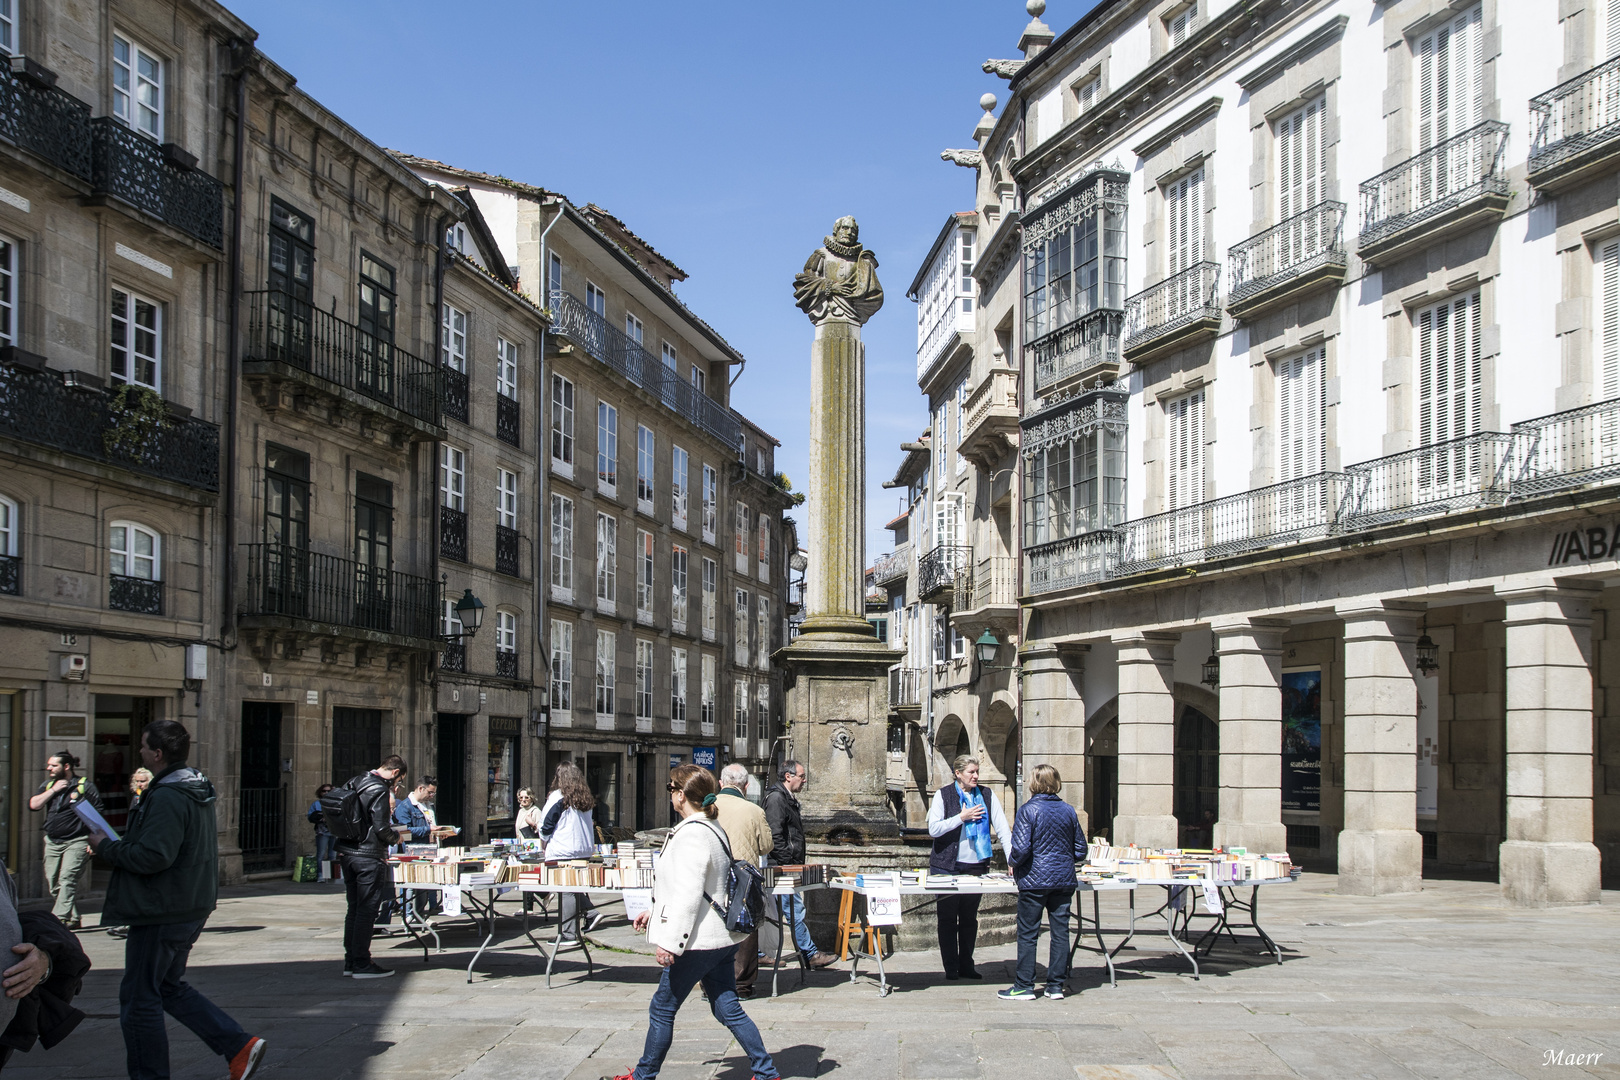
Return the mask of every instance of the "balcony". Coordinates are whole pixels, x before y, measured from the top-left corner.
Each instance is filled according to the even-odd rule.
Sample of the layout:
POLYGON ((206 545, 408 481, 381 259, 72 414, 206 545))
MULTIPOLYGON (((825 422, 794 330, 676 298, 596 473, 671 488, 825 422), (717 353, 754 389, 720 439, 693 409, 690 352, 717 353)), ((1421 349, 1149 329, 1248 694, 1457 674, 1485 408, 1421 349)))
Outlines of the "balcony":
POLYGON ((21 575, 21 559, 14 555, 0 555, 0 594, 13 595, 20 595, 21 575))
POLYGON ((465 511, 441 505, 438 509, 439 517, 439 553, 444 558, 463 563, 468 563, 467 522, 467 515, 465 511))
POLYGON ((1101 309, 1037 338, 1026 347, 1032 361, 1036 393, 1044 394, 1071 380, 1095 376, 1111 380, 1119 372, 1121 364, 1121 338, 1125 323, 1125 313, 1118 310, 1101 309))
POLYGON ((1514 439, 1511 496, 1518 499, 1620 480, 1620 400, 1612 400, 1513 425, 1512 434, 1514 439))
POLYGON ((1510 201, 1505 162, 1508 125, 1488 120, 1399 164, 1360 186, 1362 231, 1358 239, 1358 254, 1370 263, 1384 266, 1440 239, 1500 218, 1510 201))
POLYGON ((736 448, 742 436, 740 421, 730 411, 667 368, 633 339, 609 325, 606 320, 569 293, 554 290, 550 295, 553 320, 549 333, 568 341, 661 401, 664 406, 719 440, 728 448, 736 448))
POLYGON ((1053 592, 1096 583, 1112 577, 1118 564, 1123 537, 1122 531, 1109 529, 1097 531, 1046 543, 1026 549, 1027 569, 1027 591, 1031 594, 1053 592))
POLYGON ((261 406, 272 410, 318 393, 331 398, 328 417, 340 417, 346 409, 359 409, 369 416, 366 425, 379 424, 402 446, 411 439, 431 439, 444 435, 440 422, 440 367, 284 292, 267 290, 246 293, 243 300, 249 309, 248 338, 243 368, 261 406))
POLYGON ((238 609, 244 626, 282 626, 322 635, 354 636, 419 648, 435 645, 439 615, 440 586, 431 580, 359 562, 279 544, 247 544, 241 549, 248 581, 238 609))
POLYGON ((1206 260, 1126 299, 1124 354, 1127 360, 1139 364, 1173 349, 1182 348, 1213 337, 1219 332, 1222 316, 1218 293, 1220 265, 1206 260))
POLYGON ((873 585, 881 587, 896 581, 903 581, 909 573, 911 552, 908 545, 902 545, 893 552, 878 557, 871 570, 873 585))
POLYGON ((113 117, 99 117, 90 121, 92 136, 92 188, 97 195, 119 200, 218 250, 223 250, 224 223, 222 183, 196 167, 195 159, 173 144, 158 144, 138 134, 113 117))
POLYGON ((993 368, 969 395, 962 412, 962 429, 959 441, 959 452, 988 469, 1001 460, 1015 447, 1020 413, 1017 372, 1009 368, 993 368))
POLYGON ((498 524, 495 533, 495 564, 497 572, 514 577, 522 577, 520 552, 521 548, 521 535, 518 531, 498 524))
POLYGON ((459 421, 465 424, 470 422, 469 381, 467 373, 446 367, 441 373, 443 389, 442 411, 445 418, 459 421))
POLYGON ((1530 100, 1532 139, 1528 164, 1528 180, 1536 188, 1554 195, 1615 167, 1620 156, 1620 56, 1597 66, 1530 100))
POLYGON ((495 675, 500 678, 514 680, 518 679, 518 654, 514 651, 501 649, 497 649, 496 654, 495 675))
POLYGON ((0 66, 0 139, 45 161, 78 180, 89 182, 92 176, 91 108, 87 104, 54 87, 55 74, 21 57, 12 57, 8 66, 0 66))
POLYGON ((1232 247, 1228 253, 1230 281, 1226 310, 1236 319, 1249 319, 1289 303, 1317 288, 1342 283, 1348 265, 1342 230, 1347 206, 1336 202, 1322 202, 1232 247))
POLYGON ((889 706, 893 709, 920 709, 925 678, 925 672, 921 669, 902 667, 897 667, 889 669, 889 706))
POLYGON ((108 604, 109 609, 152 615, 163 615, 162 581, 109 573, 108 604))
POLYGON ((440 671, 454 673, 467 673, 466 645, 460 641, 454 641, 445 644, 439 656, 438 667, 440 671))
POLYGON ((1015 560, 1010 557, 993 557, 979 560, 958 576, 952 617, 955 622, 977 625, 1012 622, 1017 618, 1017 577, 1015 560))
POLYGON ((521 448, 522 443, 521 432, 521 406, 517 399, 501 394, 497 394, 496 427, 497 438, 515 447, 521 448))
POLYGON ((1346 471, 1353 479, 1350 498, 1341 516, 1340 527, 1347 531, 1364 529, 1410 518, 1504 504, 1512 483, 1507 474, 1513 437, 1510 433, 1483 432, 1350 466, 1346 471))
POLYGON ((917 355, 917 372, 919 385, 926 384, 929 374, 941 360, 949 356, 964 335, 972 335, 974 328, 974 314, 970 311, 962 311, 962 297, 953 289, 946 287, 950 294, 943 302, 926 334, 921 334, 917 355))
POLYGON ((964 545, 938 545, 918 560, 918 600, 925 603, 933 601, 943 595, 947 604, 953 599, 959 575, 968 570, 972 556, 972 547, 964 545))
POLYGON ((218 426, 198 419, 173 415, 155 423, 145 420, 139 411, 120 408, 116 395, 88 385, 68 385, 61 373, 13 361, 0 364, 0 435, 203 492, 215 493, 219 490, 220 438, 218 426))

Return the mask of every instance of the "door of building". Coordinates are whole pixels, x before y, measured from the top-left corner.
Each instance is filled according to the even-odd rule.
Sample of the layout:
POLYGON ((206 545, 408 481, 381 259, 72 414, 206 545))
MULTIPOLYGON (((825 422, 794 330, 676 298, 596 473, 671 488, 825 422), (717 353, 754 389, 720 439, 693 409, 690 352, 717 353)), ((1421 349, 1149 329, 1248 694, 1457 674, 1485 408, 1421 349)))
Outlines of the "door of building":
POLYGON ((1198 709, 1186 706, 1176 727, 1174 762, 1174 812, 1178 822, 1179 845, 1185 848, 1208 848, 1212 846, 1213 826, 1217 820, 1219 788, 1219 734, 1217 725, 1198 709))
POLYGON ((622 757, 617 753, 587 753, 586 758, 586 782, 597 802, 593 816, 595 824, 602 829, 619 825, 618 796, 622 757))
POLYGON ((280 768, 283 706, 277 702, 243 702, 241 716, 241 772, 239 798, 238 843, 242 851, 244 872, 278 869, 286 865, 285 828, 285 789, 280 768))
POLYGON ((383 710, 333 707, 332 783, 341 785, 361 774, 376 768, 382 760, 382 742, 383 710))
POLYGON ((356 613, 358 625, 381 632, 391 632, 390 603, 392 528, 392 484, 376 477, 357 472, 354 518, 354 546, 356 569, 356 613))
POLYGON ((116 830, 126 828, 131 801, 129 783, 134 769, 141 767, 137 749, 139 736, 146 724, 161 717, 158 699, 105 694, 95 694, 94 740, 92 748, 91 777, 102 795, 108 821, 116 830))
POLYGON ((646 830, 660 827, 659 805, 668 800, 662 799, 656 765, 656 754, 638 754, 636 758, 637 780, 637 796, 635 825, 638 830, 646 830))
MULTIPOLYGON (((465 830, 467 821, 466 804, 468 760, 466 741, 466 717, 460 714, 438 713, 437 718, 437 773, 439 782, 436 803, 437 818, 440 825, 454 825, 465 830)), ((464 830, 461 840, 453 841, 459 843, 466 839, 464 830)))

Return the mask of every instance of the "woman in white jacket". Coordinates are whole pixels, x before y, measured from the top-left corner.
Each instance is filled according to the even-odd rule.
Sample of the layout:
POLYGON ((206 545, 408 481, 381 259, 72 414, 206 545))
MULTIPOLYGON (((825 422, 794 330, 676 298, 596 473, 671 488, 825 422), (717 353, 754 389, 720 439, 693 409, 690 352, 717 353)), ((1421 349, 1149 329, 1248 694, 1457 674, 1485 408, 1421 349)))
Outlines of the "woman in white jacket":
POLYGON ((697 765, 682 765, 673 769, 668 787, 672 806, 682 819, 671 831, 658 861, 651 911, 638 916, 635 928, 647 931, 663 973, 649 1006, 649 1028, 641 1060, 631 1072, 602 1080, 654 1080, 672 1043, 674 1016, 694 985, 702 982, 714 1017, 727 1027, 749 1057, 754 1080, 778 1080, 780 1075, 764 1047, 758 1029, 744 1011, 735 990, 734 953, 743 935, 732 935, 714 904, 726 905, 729 862, 724 834, 715 823, 718 786, 712 773, 697 765))

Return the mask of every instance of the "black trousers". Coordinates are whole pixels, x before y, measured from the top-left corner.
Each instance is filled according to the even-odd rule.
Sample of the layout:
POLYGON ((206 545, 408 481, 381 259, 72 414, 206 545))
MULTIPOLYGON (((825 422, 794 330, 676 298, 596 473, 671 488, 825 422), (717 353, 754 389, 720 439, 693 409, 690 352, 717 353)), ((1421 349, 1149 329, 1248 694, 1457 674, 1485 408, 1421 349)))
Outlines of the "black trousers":
MULTIPOLYGON (((936 908, 939 946, 945 974, 949 977, 956 977, 965 972, 974 972, 974 952, 978 928, 978 915, 982 894, 948 894, 940 895, 936 908)), ((959 864, 956 872, 960 875, 982 876, 986 871, 986 864, 959 864)))
POLYGON ((345 965, 352 967, 363 967, 371 962, 370 947, 378 912, 392 891, 392 873, 386 860, 348 852, 340 852, 347 903, 344 931, 345 965))

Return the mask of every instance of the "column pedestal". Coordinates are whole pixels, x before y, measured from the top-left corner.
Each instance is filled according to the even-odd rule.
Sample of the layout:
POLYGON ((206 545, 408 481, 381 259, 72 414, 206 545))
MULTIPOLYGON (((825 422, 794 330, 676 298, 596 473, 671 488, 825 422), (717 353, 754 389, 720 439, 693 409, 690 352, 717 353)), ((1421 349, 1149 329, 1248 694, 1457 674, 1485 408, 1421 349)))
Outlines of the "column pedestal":
POLYGON ((1215 847, 1244 847, 1253 852, 1278 852, 1287 850, 1286 828, 1281 821, 1282 700, 1280 683, 1283 634, 1287 624, 1252 621, 1218 624, 1213 628, 1220 667, 1219 698, 1219 816, 1212 833, 1215 847))
POLYGON ((1117 636, 1119 699, 1118 732, 1119 811, 1113 823, 1111 839, 1115 845, 1135 844, 1146 847, 1174 847, 1178 845, 1178 824, 1173 811, 1174 771, 1174 742, 1173 655, 1179 634, 1133 634, 1117 636))
POLYGON ((1600 897, 1601 855, 1593 843, 1592 680, 1591 613, 1593 590, 1542 588, 1505 592, 1506 712, 1506 839, 1499 848, 1499 880, 1503 898, 1522 906, 1597 903, 1600 897))
POLYGON ((1416 615, 1408 611, 1374 607, 1340 611, 1345 624, 1344 717, 1344 828, 1338 838, 1338 892, 1351 895, 1385 895, 1420 891, 1422 876, 1422 840, 1416 829, 1416 696, 1414 647, 1417 637, 1416 615))

